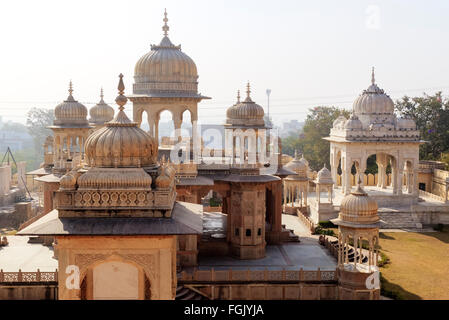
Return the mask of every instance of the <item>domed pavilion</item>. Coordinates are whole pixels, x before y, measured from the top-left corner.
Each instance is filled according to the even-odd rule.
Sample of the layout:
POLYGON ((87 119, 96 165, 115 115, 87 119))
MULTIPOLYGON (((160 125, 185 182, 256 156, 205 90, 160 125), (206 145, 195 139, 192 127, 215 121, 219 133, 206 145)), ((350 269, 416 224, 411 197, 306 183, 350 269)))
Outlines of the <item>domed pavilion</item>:
MULTIPOLYGON (((59 189, 55 193, 56 209, 21 230, 19 234, 55 237, 55 254, 58 258, 59 282, 58 293, 59 299, 77 300, 82 299, 174 299, 176 294, 177 249, 182 245, 184 255, 192 256, 191 265, 195 265, 197 256, 197 236, 202 233, 202 206, 176 201, 175 171, 167 161, 157 162, 156 140, 127 117, 123 109, 128 99, 124 96, 123 76, 120 74, 119 94, 116 100, 119 110, 114 119, 90 135, 85 144, 87 163, 73 168, 60 179, 59 189), (79 271, 79 287, 70 288, 67 270, 75 265, 79 271)), ((189 264, 183 258, 184 266, 189 264)))
POLYGON ((247 95, 244 101, 240 101, 240 92, 238 92, 236 104, 228 108, 226 112, 225 135, 225 148, 226 156, 231 159, 231 163, 236 167, 247 168, 251 167, 258 168, 262 164, 267 163, 267 143, 268 145, 267 131, 268 127, 265 126, 264 115, 264 111, 263 107, 254 102, 251 98, 251 91, 250 84, 248 81, 246 93, 247 95))
POLYGON ((341 203, 338 218, 330 220, 336 225, 338 225, 338 254, 339 282, 339 295, 344 299, 353 299, 358 293, 357 291, 368 293, 371 299, 379 296, 380 292, 378 267, 377 269, 379 241, 379 229, 382 223, 378 214, 378 203, 364 191, 359 180, 356 190, 344 197, 341 203))
POLYGON ((291 208, 307 208, 307 198, 309 190, 309 176, 308 178, 309 169, 307 160, 301 155, 301 159, 295 149, 295 154, 294 159, 285 165, 284 168, 291 171, 295 173, 290 175, 283 179, 284 191, 284 211, 291 211, 291 208))
MULTIPOLYGON (((337 170, 341 165, 341 186, 334 185, 336 189, 341 187, 341 191, 345 196, 351 193, 352 187, 359 178, 364 176, 367 166, 367 161, 370 156, 375 155, 378 168, 377 187, 368 187, 368 192, 373 188, 382 194, 389 195, 388 200, 378 198, 379 204, 399 205, 415 203, 417 201, 418 187, 419 145, 424 142, 420 140, 419 132, 413 120, 406 118, 397 118, 394 112, 394 102, 376 83, 373 68, 370 86, 354 101, 351 118, 347 119, 341 116, 334 121, 329 137, 324 138, 330 142, 331 171, 333 181, 337 184, 337 170), (391 185, 387 186, 387 166, 391 167, 392 174, 391 185), (356 177, 352 177, 351 170, 354 165, 356 172, 356 177)), ((364 179, 360 178, 363 185, 364 179)))
POLYGON ((198 110, 197 106, 200 101, 209 98, 198 93, 198 77, 197 68, 193 60, 185 53, 181 49, 181 45, 174 45, 168 37, 169 28, 168 23, 167 12, 165 12, 163 31, 164 35, 161 41, 158 45, 151 45, 151 51, 145 54, 137 61, 134 71, 134 77, 133 94, 128 96, 133 103, 133 119, 140 125, 145 112, 148 120, 150 135, 155 138, 158 144, 159 138, 159 133, 158 128, 161 113, 166 110, 171 112, 175 130, 175 140, 181 142, 181 126, 183 119, 183 115, 185 111, 189 111, 192 124, 192 136, 194 141, 196 136, 196 122, 198 119, 198 110))
POLYGON ((54 160, 54 168, 53 170, 55 174, 64 173, 71 168, 80 164, 84 159, 84 145, 91 127, 88 122, 87 117, 87 108, 73 97, 73 88, 71 80, 69 86, 69 95, 67 99, 55 107, 54 112, 55 118, 52 126, 47 127, 53 131, 54 135, 54 144, 53 148, 54 160))

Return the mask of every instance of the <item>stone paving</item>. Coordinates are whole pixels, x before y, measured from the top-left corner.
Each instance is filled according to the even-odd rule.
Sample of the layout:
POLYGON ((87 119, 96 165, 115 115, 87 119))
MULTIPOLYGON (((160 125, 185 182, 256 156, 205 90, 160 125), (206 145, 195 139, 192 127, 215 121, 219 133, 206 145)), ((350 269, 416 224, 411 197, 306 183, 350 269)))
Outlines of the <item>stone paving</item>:
POLYGON ((55 271, 58 267, 58 261, 53 258, 53 248, 45 246, 41 244, 29 244, 28 241, 29 237, 25 236, 7 236, 8 242, 9 242, 8 246, 0 247, 0 268, 5 272, 16 272, 20 269, 25 272, 34 272, 38 269, 41 271, 55 271))
POLYGON ((230 257, 200 257, 198 270, 207 270, 213 268, 216 270, 226 270, 230 268, 234 270, 265 270, 279 270, 283 269, 290 270, 298 270, 302 268, 305 270, 315 270, 319 268, 322 270, 335 270, 336 266, 336 260, 330 255, 326 249, 318 244, 318 235, 312 235, 308 229, 300 223, 298 217, 284 214, 282 218, 282 223, 286 225, 286 228, 294 230, 295 234, 299 236, 301 243, 288 243, 280 245, 268 245, 266 248, 266 258, 255 260, 240 260, 230 257))

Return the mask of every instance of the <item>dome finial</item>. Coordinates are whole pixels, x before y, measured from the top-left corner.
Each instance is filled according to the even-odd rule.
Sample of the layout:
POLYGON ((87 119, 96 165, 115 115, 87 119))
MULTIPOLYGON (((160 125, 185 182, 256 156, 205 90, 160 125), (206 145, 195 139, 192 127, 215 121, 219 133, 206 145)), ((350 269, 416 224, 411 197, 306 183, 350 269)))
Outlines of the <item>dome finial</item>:
POLYGON ((295 148, 294 157, 294 159, 298 159, 298 152, 295 148))
POLYGON ((69 95, 66 101, 75 101, 72 94, 73 94, 73 87, 72 80, 70 80, 69 83, 69 91, 68 89, 69 95))
POLYGON ((102 86, 101 89, 100 95, 101 99, 100 102, 103 102, 104 100, 103 101, 104 97, 103 88, 102 86))
POLYGON ((240 94, 240 90, 238 90, 237 97, 237 103, 240 103, 240 97, 241 99, 240 94))
POLYGON ((123 74, 120 74, 119 77, 120 78, 118 86, 119 94, 115 101, 119 106, 119 110, 123 112, 124 108, 123 106, 127 103, 127 99, 124 95, 124 91, 125 87, 123 81, 123 74))
POLYGON ((250 83, 248 80, 247 87, 247 98, 250 99, 250 94, 251 92, 250 87, 250 83))
POLYGON ((373 65, 372 70, 372 77, 371 81, 374 86, 375 82, 375 68, 373 65))
POLYGON ((164 36, 168 36, 169 26, 167 24, 168 20, 167 16, 167 12, 165 8, 164 15, 164 20, 163 18, 164 23, 164 27, 163 25, 162 29, 164 32, 164 36))

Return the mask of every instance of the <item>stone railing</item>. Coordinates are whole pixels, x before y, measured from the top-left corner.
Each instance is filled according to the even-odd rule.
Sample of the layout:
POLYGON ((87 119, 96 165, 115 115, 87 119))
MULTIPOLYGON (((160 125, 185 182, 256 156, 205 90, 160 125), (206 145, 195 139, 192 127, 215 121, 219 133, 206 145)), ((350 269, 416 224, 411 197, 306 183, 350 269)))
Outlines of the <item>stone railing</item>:
POLYGON ((329 240, 329 237, 324 237, 324 245, 334 257, 338 259, 338 248, 337 250, 336 246, 331 242, 336 240, 337 239, 332 240, 329 240))
POLYGON ((3 270, 0 270, 0 284, 26 283, 43 283, 41 282, 48 283, 53 282, 53 283, 58 281, 58 271, 56 270, 53 272, 41 272, 38 268, 37 272, 22 272, 19 268, 19 272, 3 272, 3 270))
POLYGON ((421 197, 428 198, 443 202, 444 204, 445 200, 444 198, 439 196, 432 193, 421 190, 419 190, 419 196, 421 197))
POLYGON ((210 282, 214 283, 253 282, 263 282, 267 283, 280 282, 292 282, 292 283, 313 281, 324 282, 332 282, 337 280, 337 270, 320 270, 320 267, 316 270, 303 270, 302 268, 298 270, 266 270, 214 270, 213 268, 210 270, 195 270, 190 273, 182 271, 178 279, 178 283, 198 283, 196 282, 206 283, 210 282))
POLYGON ((306 225, 308 227, 312 234, 315 232, 315 224, 306 216, 302 213, 300 209, 297 209, 297 215, 302 223, 306 225))

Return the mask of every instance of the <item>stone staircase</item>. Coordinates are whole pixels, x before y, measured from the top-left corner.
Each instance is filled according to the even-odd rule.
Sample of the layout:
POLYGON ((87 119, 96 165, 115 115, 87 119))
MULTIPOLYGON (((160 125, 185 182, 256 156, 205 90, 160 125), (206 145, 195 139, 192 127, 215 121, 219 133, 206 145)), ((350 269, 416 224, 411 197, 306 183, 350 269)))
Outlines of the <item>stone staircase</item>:
POLYGON ((286 226, 284 223, 282 226, 282 238, 284 241, 291 242, 300 242, 299 236, 294 233, 294 230, 286 228, 286 226))
POLYGON ((402 212, 394 210, 390 211, 386 210, 379 210, 379 215, 382 221, 386 223, 380 228, 385 229, 422 229, 422 225, 419 220, 416 214, 409 212, 402 212))
POLYGON ((183 286, 178 286, 176 290, 176 296, 175 300, 206 300, 207 298, 192 290, 183 286))

